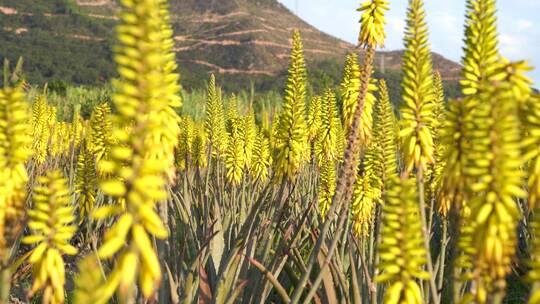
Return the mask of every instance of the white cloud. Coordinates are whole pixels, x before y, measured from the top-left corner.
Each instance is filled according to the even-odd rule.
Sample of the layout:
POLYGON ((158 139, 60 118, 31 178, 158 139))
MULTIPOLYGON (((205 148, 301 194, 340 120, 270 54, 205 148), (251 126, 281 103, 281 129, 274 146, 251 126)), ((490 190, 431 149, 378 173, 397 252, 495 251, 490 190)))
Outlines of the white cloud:
POLYGON ((521 57, 525 57, 526 55, 524 51, 527 48, 524 48, 524 40, 520 37, 516 35, 512 35, 505 33, 501 34, 499 39, 500 41, 500 45, 501 53, 505 56, 509 57, 511 59, 516 59, 521 57))
POLYGON ((438 9, 428 15, 428 25, 430 33, 430 40, 432 44, 432 49, 437 52, 451 59, 458 60, 461 54, 461 49, 463 32, 462 19, 458 12, 453 9, 448 8, 445 10, 438 9))
POLYGON ((444 31, 452 33, 456 32, 460 27, 461 26, 458 22, 456 16, 447 12, 442 12, 435 14, 436 19, 437 18, 438 25, 441 26, 444 31))
POLYGON ((393 16, 389 16, 385 19, 387 19, 387 24, 390 30, 396 33, 402 34, 404 31, 404 30, 406 23, 404 19, 402 18, 397 17, 393 16))
POLYGON ((517 29, 517 30, 522 31, 527 30, 533 27, 534 25, 535 24, 531 21, 526 19, 522 19, 518 20, 516 25, 517 29))
MULTIPOLYGON (((521 6, 538 7, 540 6, 540 0, 513 0, 513 5, 515 5, 517 4, 521 6)), ((501 5, 507 4, 505 3, 501 3, 501 5)), ((509 4, 512 4, 510 3, 512 2, 508 1, 509 4)))

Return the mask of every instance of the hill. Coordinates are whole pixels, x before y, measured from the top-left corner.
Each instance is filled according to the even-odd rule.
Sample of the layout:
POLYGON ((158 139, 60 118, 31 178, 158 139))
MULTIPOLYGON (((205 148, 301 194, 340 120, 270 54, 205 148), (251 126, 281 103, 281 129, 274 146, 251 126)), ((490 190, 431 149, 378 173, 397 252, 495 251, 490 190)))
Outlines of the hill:
MULTIPOLYGON (((182 82, 185 87, 192 88, 202 85, 210 72, 215 72, 220 82, 227 85, 226 89, 248 89, 252 84, 259 90, 267 90, 282 86, 286 71, 291 32, 295 27, 301 30, 311 78, 316 87, 336 83, 339 79, 344 58, 347 53, 357 51, 353 45, 322 32, 300 19, 275 0, 184 0, 171 2, 171 12, 175 35, 177 57, 181 68, 182 82)), ((14 61, 21 55, 26 59, 25 70, 32 82, 42 83, 56 78, 75 84, 97 84, 107 82, 114 74, 111 46, 113 42, 115 24, 119 7, 116 0, 4 0, 0 6, 0 57, 14 61)), ((378 52, 376 60, 376 70, 391 79, 398 79, 402 52, 378 52)), ((434 67, 439 70, 451 86, 459 76, 459 65, 434 53, 434 67)))

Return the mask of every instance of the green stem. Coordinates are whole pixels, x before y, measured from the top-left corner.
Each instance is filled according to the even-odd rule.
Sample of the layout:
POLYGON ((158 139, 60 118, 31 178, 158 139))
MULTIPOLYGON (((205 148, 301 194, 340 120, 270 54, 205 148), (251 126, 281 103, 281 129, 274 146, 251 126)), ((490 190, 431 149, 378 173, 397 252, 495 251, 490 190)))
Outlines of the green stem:
POLYGON ((298 303, 307 283, 312 269, 317 260, 318 255, 326 238, 336 213, 340 213, 343 202, 350 202, 350 198, 352 193, 352 187, 356 178, 356 169, 358 161, 360 146, 358 132, 363 111, 373 66, 373 59, 376 51, 372 48, 368 48, 365 53, 364 62, 365 71, 361 74, 360 89, 354 117, 350 133, 348 137, 348 142, 344 157, 344 163, 337 182, 336 191, 332 201, 332 204, 326 218, 320 225, 320 233, 314 248, 311 252, 308 261, 308 265, 305 272, 303 272, 298 285, 293 293, 291 303, 298 303))
POLYGON ((266 269, 263 265, 256 260, 248 257, 246 256, 250 263, 256 267, 265 277, 274 287, 274 288, 284 303, 286 303, 290 302, 290 299, 285 289, 273 275, 273 274, 266 269))
POLYGON ((333 239, 325 259, 317 276, 303 303, 310 303, 318 288, 322 281, 325 269, 330 263, 336 250, 337 244, 338 244, 339 236, 343 233, 348 233, 344 229, 344 224, 348 214, 347 212, 348 210, 347 208, 343 208, 339 215, 339 222, 336 228, 334 239, 333 239))
POLYGON ((447 222, 444 218, 443 221, 443 234, 441 244, 441 248, 440 252, 441 252, 439 273, 438 274, 438 290, 442 290, 443 286, 444 277, 445 269, 446 264, 445 263, 446 256, 447 238, 447 222))
POLYGON ((359 286, 360 284, 358 279, 356 262, 355 264, 354 259, 352 252, 353 247, 351 243, 348 247, 349 260, 351 261, 350 266, 351 264, 351 278, 352 280, 351 287, 353 291, 353 302, 354 304, 358 304, 363 303, 359 286))
POLYGON ((461 205, 464 200, 460 195, 456 195, 449 211, 447 220, 450 238, 449 243, 447 247, 449 251, 448 254, 448 268, 446 272, 446 280, 448 287, 443 289, 447 290, 448 303, 460 302, 460 293, 462 285, 460 279, 461 273, 461 269, 457 263, 457 257, 459 253, 458 242, 461 232, 460 228, 461 226, 461 205))
POLYGON ((371 286, 369 286, 372 299, 371 300, 371 304, 376 304, 378 301, 377 296, 378 298, 377 292, 378 292, 377 288, 378 288, 377 284, 374 279, 378 276, 377 270, 377 266, 379 262, 379 250, 378 246, 381 240, 381 232, 380 234, 381 226, 381 219, 382 209, 380 205, 377 205, 376 210, 375 227, 374 231, 375 235, 375 245, 374 243, 375 250, 375 254, 372 262, 373 266, 373 270, 372 275, 373 280, 371 286))
POLYGON ((11 272, 9 267, 3 267, 0 274, 0 303, 3 304, 7 304, 9 300, 10 291, 11 285, 11 272))
POLYGON ((426 219, 426 214, 424 182, 424 178, 422 169, 418 169, 417 174, 417 182, 420 208, 422 227, 424 238, 424 244, 426 252, 427 258, 427 269, 430 275, 429 282, 431 293, 432 299, 434 304, 439 304, 440 302, 434 275, 432 257, 431 259, 430 242, 430 231, 427 226, 426 219))

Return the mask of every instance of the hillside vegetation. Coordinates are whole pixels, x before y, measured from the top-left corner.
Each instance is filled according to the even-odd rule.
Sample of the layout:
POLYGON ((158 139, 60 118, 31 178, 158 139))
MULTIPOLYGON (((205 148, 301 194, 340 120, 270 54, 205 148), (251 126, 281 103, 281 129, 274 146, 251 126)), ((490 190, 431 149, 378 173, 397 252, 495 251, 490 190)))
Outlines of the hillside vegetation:
MULTIPOLYGON (((290 48, 290 35, 293 28, 299 28, 304 38, 307 65, 310 69, 310 84, 319 92, 329 85, 339 83, 346 53, 353 51, 363 53, 352 45, 321 32, 298 18, 275 0, 258 0, 186 1, 172 2, 171 12, 177 60, 186 72, 181 82, 186 89, 202 88, 210 73, 214 72, 226 91, 249 90, 252 82, 257 91, 281 90, 287 73, 287 59, 290 48)), ((3 42, 0 46, 0 59, 7 58, 14 63, 21 55, 25 60, 25 72, 32 83, 41 84, 58 79, 74 85, 102 85, 116 75, 112 63, 112 46, 119 5, 113 0, 4 0, 0 6, 0 38, 3 42)), ((387 79, 400 79, 401 51, 380 52, 375 61, 377 74, 385 74, 387 79), (384 71, 379 67, 384 64, 384 71)), ((458 65, 434 54, 434 66, 442 74, 451 97, 457 94, 458 65)), ((391 96, 398 97, 400 93, 391 87, 391 96)))

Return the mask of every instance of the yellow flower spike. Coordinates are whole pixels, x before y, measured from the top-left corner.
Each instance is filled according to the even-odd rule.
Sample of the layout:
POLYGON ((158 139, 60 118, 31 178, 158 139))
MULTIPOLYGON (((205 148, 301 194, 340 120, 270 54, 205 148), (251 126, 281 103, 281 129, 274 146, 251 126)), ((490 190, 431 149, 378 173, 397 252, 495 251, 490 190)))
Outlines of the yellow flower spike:
POLYGON ((111 137, 112 127, 112 122, 110 117, 111 111, 109 104, 105 102, 96 106, 93 111, 90 120, 90 130, 91 146, 93 154, 97 163, 103 159, 108 159, 111 147, 113 142, 111 137))
POLYGON ((351 210, 353 221, 353 231, 356 236, 361 237, 365 237, 369 235, 369 232, 373 222, 376 203, 379 203, 381 199, 382 189, 382 181, 380 175, 381 172, 376 171, 381 168, 379 161, 381 154, 376 144, 372 144, 367 150, 364 157, 363 166, 363 172, 358 177, 354 186, 351 206, 351 210))
POLYGON ((467 165, 467 152, 470 148, 469 137, 467 127, 472 103, 469 96, 463 100, 453 100, 449 101, 448 110, 440 134, 440 145, 446 148, 442 157, 444 163, 444 167, 441 172, 440 179, 437 183, 438 210, 443 216, 447 216, 451 208, 461 209, 467 200, 466 193, 467 180, 464 172, 467 165))
MULTIPOLYGON (((133 72, 121 72, 127 77, 114 81, 115 92, 113 96, 114 107, 119 113, 112 118, 113 124, 111 134, 114 139, 108 158, 105 162, 108 173, 100 182, 100 188, 105 194, 115 198, 118 204, 125 208, 100 208, 94 212, 101 217, 120 217, 112 225, 98 251, 102 258, 109 258, 115 256, 132 257, 133 253, 142 264, 136 274, 140 279, 151 275, 154 284, 143 286, 145 298, 149 297, 158 289, 161 276, 160 262, 148 264, 147 256, 156 255, 152 242, 146 242, 144 249, 137 246, 141 234, 162 239, 168 234, 160 219, 156 219, 153 212, 156 203, 167 198, 167 193, 164 188, 173 171, 174 151, 177 145, 180 133, 179 118, 174 109, 179 105, 180 100, 177 94, 180 87, 177 82, 179 77, 172 72, 176 68, 171 51, 171 41, 172 33, 167 22, 166 1, 160 0, 122 1, 123 10, 117 30, 118 37, 123 37, 115 48, 115 60, 120 70, 125 69, 133 72)), ((137 281, 127 277, 133 275, 123 271, 123 264, 118 259, 108 277, 108 281, 102 285, 104 289, 102 300, 107 301, 121 285, 118 296, 125 301, 133 300, 135 288, 125 287, 128 283, 137 281)))
POLYGON ((470 230, 470 242, 463 242, 463 248, 469 255, 473 265, 477 301, 483 302, 482 294, 486 294, 485 302, 489 302, 496 298, 501 299, 504 295, 505 280, 515 253, 517 241, 516 228, 522 216, 516 198, 525 198, 526 194, 521 188, 523 175, 522 168, 520 122, 518 116, 519 101, 513 89, 515 85, 510 79, 520 70, 520 64, 498 64, 495 70, 506 74, 497 82, 483 84, 479 89, 480 94, 475 97, 478 101, 471 115, 470 128, 470 148, 468 154, 468 163, 465 172, 471 183, 470 215, 464 229, 470 230))
POLYGON ((216 82, 215 77, 212 73, 208 86, 207 91, 206 114, 205 126, 206 137, 212 149, 212 154, 218 156, 223 156, 227 148, 227 140, 225 116, 223 103, 220 92, 220 89, 216 87, 216 82))
POLYGON ((78 274, 75 278, 75 282, 74 303, 88 303, 103 304, 107 302, 100 298, 104 293, 103 286, 103 277, 100 270, 99 259, 95 256, 91 255, 82 259, 78 264, 78 274))
POLYGON ((424 248, 419 206, 418 206, 415 180, 404 177, 400 179, 396 177, 391 181, 392 187, 388 191, 383 208, 382 231, 380 250, 381 261, 378 266, 380 274, 374 279, 379 283, 387 283, 389 286, 384 296, 384 303, 422 303, 422 298, 418 293, 418 284, 415 280, 425 280, 429 278, 429 274, 423 270, 426 263, 427 254, 424 248))
POLYGON ((138 265, 139 263, 138 258, 136 254, 132 252, 125 252, 119 259, 119 266, 122 271, 122 275, 120 280, 119 289, 120 294, 129 294, 130 290, 133 286, 134 282, 135 282, 138 269, 138 265))
POLYGON ((368 46, 372 48, 383 47, 386 36, 384 28, 386 22, 384 17, 385 11, 389 11, 389 3, 385 0, 370 0, 364 2, 358 10, 363 13, 360 21, 361 25, 361 29, 359 37, 359 45, 368 46))
POLYGON ((464 95, 473 95, 478 93, 479 87, 482 82, 493 78, 494 74, 494 67, 499 60, 499 55, 497 33, 496 0, 467 0, 465 39, 464 55, 462 59, 463 71, 464 79, 460 81, 464 95))
MULTIPOLYGON (((341 84, 341 98, 343 102, 342 109, 343 124, 345 131, 345 135, 348 137, 352 125, 360 91, 360 80, 362 71, 361 70, 358 63, 358 56, 352 53, 347 56, 347 59, 345 65, 344 75, 341 84)), ((375 80, 371 80, 367 92, 359 128, 359 135, 361 143, 364 147, 368 145, 372 138, 373 110, 376 100, 374 93, 377 89, 375 84, 375 80)))
POLYGON ((393 106, 390 100, 386 83, 384 80, 380 80, 379 89, 380 97, 374 108, 374 119, 373 132, 374 144, 377 149, 375 166, 375 175, 379 177, 383 185, 380 191, 383 192, 387 188, 389 183, 387 181, 397 175, 397 123, 393 106))
POLYGON ((28 177, 25 164, 32 154, 28 148, 31 144, 31 138, 27 136, 30 132, 29 115, 29 110, 26 103, 23 99, 24 96, 22 91, 19 87, 11 88, 6 87, 0 90, 0 264, 3 264, 7 247, 11 245, 13 236, 10 230, 15 228, 24 216, 25 191, 25 187, 28 177))
POLYGON ((150 294, 155 287, 155 281, 151 274, 150 273, 149 269, 143 264, 142 266, 141 264, 141 270, 142 274, 139 278, 139 283, 141 287, 143 295, 150 294))
POLYGON ((326 160, 338 160, 341 156, 339 148, 339 141, 342 140, 339 136, 341 135, 340 130, 342 128, 335 96, 334 92, 332 90, 328 90, 325 95, 322 101, 320 115, 320 124, 315 143, 315 154, 317 161, 320 167, 326 160))
POLYGON ((502 57, 501 64, 495 70, 496 73, 501 75, 502 78, 501 81, 507 81, 511 86, 511 91, 517 101, 520 102, 520 106, 531 98, 532 91, 531 87, 533 83, 525 74, 533 69, 532 68, 527 61, 521 61, 511 62, 503 58, 502 57))
POLYGON ((74 148, 78 148, 80 145, 84 136, 84 122, 80 114, 80 107, 76 107, 74 111, 72 122, 68 125, 70 126, 69 131, 69 137, 71 140, 70 144, 72 144, 74 148))
POLYGON ((535 210, 537 202, 540 198, 540 96, 536 94, 525 103, 525 107, 522 109, 525 119, 526 133, 523 140, 523 145, 525 148, 525 152, 524 157, 525 161, 529 161, 528 184, 529 191, 528 195, 529 211, 535 210))
POLYGON ((431 54, 427 37, 428 33, 425 18, 424 4, 422 0, 410 0, 407 18, 407 24, 404 41, 406 49, 402 67, 404 76, 402 81, 403 95, 403 101, 401 107, 401 127, 400 136, 405 148, 404 152, 405 170, 411 172, 414 168, 426 170, 428 164, 434 163, 434 151, 433 140, 430 127, 433 122, 432 112, 434 95, 433 88, 433 80, 431 54))
POLYGON ((29 260, 32 264, 33 282, 31 296, 41 289, 44 291, 43 303, 64 303, 64 294, 65 272, 62 254, 73 255, 77 253, 77 249, 68 243, 78 229, 73 224, 73 208, 69 204, 69 194, 67 186, 67 180, 62 177, 59 171, 53 171, 39 178, 32 197, 34 206, 29 213, 30 217, 29 225, 33 234, 24 238, 21 242, 31 244, 38 242, 39 244, 34 250, 29 260))
POLYGON ((81 149, 77 158, 77 168, 75 180, 75 192, 79 195, 78 199, 79 203, 79 224, 83 222, 89 214, 91 214, 94 205, 97 188, 97 184, 96 169, 94 157, 89 149, 85 138, 82 144, 81 149))
POLYGON ((241 117, 232 118, 228 123, 229 127, 228 141, 228 145, 225 157, 225 165, 227 172, 226 177, 229 182, 235 185, 239 185, 243 176, 244 169, 245 159, 244 151, 245 139, 242 133, 242 129, 244 128, 244 121, 241 117))
POLYGON ((343 163, 344 159, 344 156, 347 145, 347 140, 344 128, 340 123, 337 129, 336 133, 337 139, 336 143, 337 147, 337 152, 338 158, 340 163, 343 163))
POLYGON ((192 163, 195 168, 201 169, 207 167, 207 147, 208 141, 203 126, 195 127, 193 143, 192 144, 192 153, 191 151, 192 159, 192 163))
MULTIPOLYGON (((528 303, 535 304, 540 302, 540 290, 539 286, 540 278, 540 212, 540 204, 536 201, 531 205, 532 211, 532 220, 530 225, 531 229, 532 241, 530 246, 531 250, 531 255, 529 263, 530 269, 527 275, 528 280, 532 283, 532 288, 530 297, 528 303)), ((531 175, 535 175, 536 181, 538 178, 538 169, 536 169, 536 172, 530 172, 531 175)), ((539 190, 537 188, 529 191, 533 192, 537 192, 539 190)), ((535 106, 538 107, 538 103, 540 100, 535 101, 535 106)), ((536 160, 533 162, 537 163, 539 158, 540 157, 536 156, 536 160)), ((534 98, 537 99, 538 95, 534 98)), ((538 115, 539 113, 534 114, 538 115)))
MULTIPOLYGON (((158 259, 156 254, 152 247, 152 244, 150 240, 148 235, 143 227, 139 225, 135 225, 132 230, 133 236, 134 244, 139 252, 142 265, 142 267, 146 267, 148 271, 147 275, 150 275, 154 281, 154 285, 158 285, 161 279, 161 273, 158 259)), ((144 296, 148 297, 149 293, 144 296)))
POLYGON ((321 218, 324 220, 329 209, 331 205, 333 196, 334 196, 336 187, 336 160, 329 158, 322 158, 320 166, 320 176, 318 196, 319 208, 321 214, 321 218))
POLYGON ((308 132, 308 137, 311 144, 315 140, 320 128, 321 124, 321 110, 322 105, 320 96, 314 96, 311 100, 309 108, 307 124, 308 132))
MULTIPOLYGON (((434 73, 434 89, 433 112, 433 120, 430 126, 434 145, 434 157, 435 163, 429 166, 425 176, 426 186, 428 201, 436 197, 441 178, 441 175, 445 165, 444 157, 446 149, 446 145, 441 142, 441 130, 443 127, 446 120, 446 103, 442 79, 440 74, 438 71, 434 73)), ((442 213, 445 217, 447 211, 442 213)), ((445 211, 442 209, 438 211, 445 211)))
POLYGON ((253 151, 255 143, 257 136, 257 127, 255 119, 255 115, 253 111, 253 107, 250 105, 248 112, 242 119, 242 123, 243 125, 240 129, 241 135, 243 139, 243 151, 244 169, 248 171, 251 166, 253 155, 253 151))
POLYGON ((57 109, 55 106, 51 105, 47 105, 46 108, 46 120, 49 125, 49 126, 53 126, 57 121, 57 109))
POLYGON ((305 113, 306 85, 307 72, 303 52, 303 48, 299 30, 293 31, 293 44, 291 54, 283 107, 281 112, 277 121, 275 138, 274 157, 273 163, 275 168, 276 178, 285 178, 291 181, 296 179, 299 170, 302 165, 309 156, 308 135, 305 113))
POLYGON ((177 167, 181 170, 185 170, 189 167, 191 155, 192 146, 194 138, 194 123, 190 117, 186 115, 182 117, 181 130, 178 141, 179 143, 176 152, 176 163, 177 167))
POLYGON ((32 106, 32 131, 33 143, 32 148, 34 152, 34 159, 39 166, 44 163, 47 157, 48 147, 49 143, 49 139, 51 135, 51 129, 49 123, 50 107, 47 103, 46 96, 41 94, 36 97, 33 105, 32 106))
POLYGON ((70 144, 69 137, 69 133, 70 127, 68 123, 64 122, 59 122, 55 128, 54 136, 53 141, 53 147, 54 149, 56 144, 56 151, 50 153, 53 157, 58 156, 65 156, 69 152, 70 144))
POLYGON ((228 122, 233 119, 238 117, 239 116, 238 107, 238 101, 236 95, 232 94, 228 100, 226 112, 226 120, 227 130, 228 128, 228 122))
POLYGON ((342 110, 342 114, 344 122, 344 128, 348 133, 351 126, 354 115, 355 107, 357 103, 359 93, 360 85, 360 67, 358 63, 358 54, 352 53, 347 55, 343 74, 343 78, 340 87, 340 92, 341 98, 343 102, 342 110))
MULTIPOLYGON (((160 0, 160 15, 162 40, 160 43, 166 58, 164 69, 166 76, 166 89, 168 93, 169 104, 171 108, 179 108, 183 104, 179 94, 181 90, 180 79, 180 74, 177 73, 178 67, 176 61, 176 54, 173 50, 175 43, 173 36, 174 34, 171 24, 171 18, 169 12, 169 4, 167 0, 160 0)), ((178 123, 178 118, 170 112, 169 123, 174 121, 178 123)), ((173 129, 173 134, 180 131, 173 129)))
POLYGON ((33 105, 32 106, 32 129, 34 130, 38 128, 41 123, 45 123, 47 119, 47 112, 48 106, 46 98, 47 97, 43 94, 39 94, 35 97, 33 105))
POLYGON ((271 163, 270 150, 270 146, 268 138, 264 134, 260 128, 257 134, 257 138, 254 145, 253 150, 253 158, 251 164, 251 173, 253 177, 261 182, 265 182, 268 178, 269 174, 269 167, 271 163))

